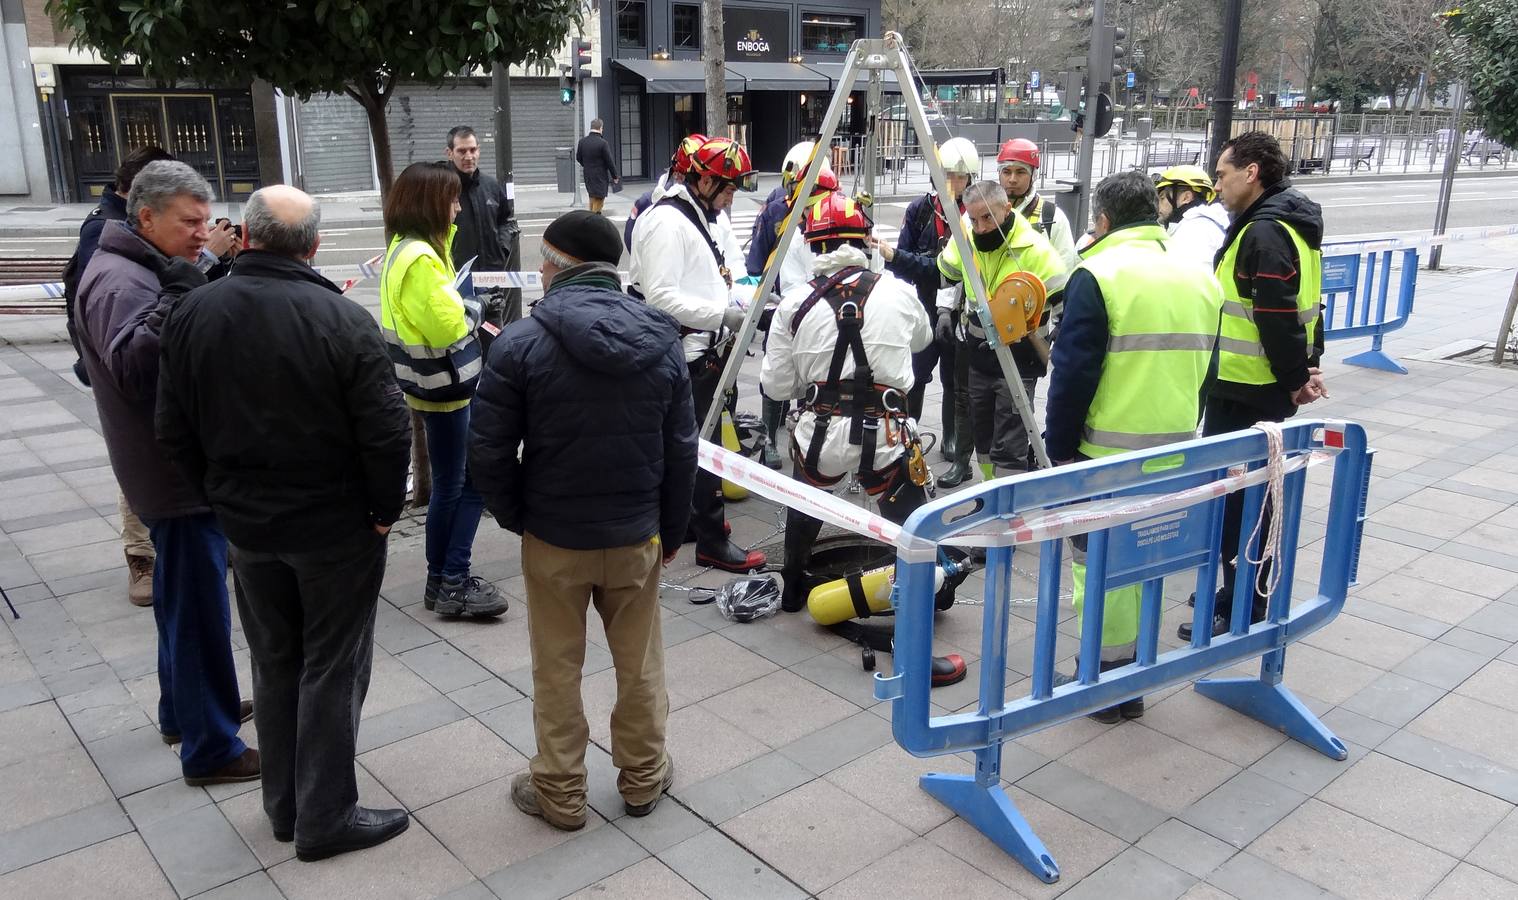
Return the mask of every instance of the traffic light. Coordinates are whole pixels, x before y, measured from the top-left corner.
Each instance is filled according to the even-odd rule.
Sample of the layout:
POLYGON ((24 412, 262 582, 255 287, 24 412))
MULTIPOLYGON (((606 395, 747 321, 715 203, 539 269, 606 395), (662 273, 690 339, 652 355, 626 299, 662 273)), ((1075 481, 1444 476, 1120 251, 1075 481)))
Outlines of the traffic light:
POLYGON ((1099 48, 1101 64, 1094 74, 1103 82, 1110 81, 1112 77, 1121 77, 1126 73, 1126 67, 1123 62, 1129 52, 1121 42, 1126 39, 1126 30, 1116 26, 1102 26, 1097 33, 1100 44, 1099 48))
POLYGON ((572 42, 572 78, 576 83, 591 78, 591 58, 592 44, 588 39, 576 38, 572 42))
POLYGON ((561 104, 568 106, 573 105, 576 94, 576 89, 573 83, 569 79, 569 67, 561 65, 559 73, 559 85, 561 104))

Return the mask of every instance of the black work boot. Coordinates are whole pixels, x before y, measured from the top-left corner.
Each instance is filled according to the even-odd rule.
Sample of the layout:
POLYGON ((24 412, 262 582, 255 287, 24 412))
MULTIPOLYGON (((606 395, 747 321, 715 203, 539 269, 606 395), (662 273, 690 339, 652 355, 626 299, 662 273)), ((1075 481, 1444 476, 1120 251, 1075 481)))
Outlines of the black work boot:
MULTIPOLYGON (((1141 697, 1088 714, 1090 718, 1102 724, 1115 724, 1125 717, 1130 718, 1142 717, 1144 709, 1143 698, 1141 697)), ((1129 657, 1110 661, 1103 660, 1099 664, 1099 671, 1104 672, 1122 667, 1134 662, 1136 657, 1129 657)))
POLYGON ((937 485, 942 488, 953 488, 970 481, 974 478, 973 472, 967 453, 956 458, 948 470, 947 470, 937 478, 937 485))
POLYGON ((784 548, 785 559, 782 569, 782 609, 787 612, 797 612, 806 607, 809 594, 806 585, 806 570, 816 538, 821 529, 822 522, 793 509, 787 509, 784 548))

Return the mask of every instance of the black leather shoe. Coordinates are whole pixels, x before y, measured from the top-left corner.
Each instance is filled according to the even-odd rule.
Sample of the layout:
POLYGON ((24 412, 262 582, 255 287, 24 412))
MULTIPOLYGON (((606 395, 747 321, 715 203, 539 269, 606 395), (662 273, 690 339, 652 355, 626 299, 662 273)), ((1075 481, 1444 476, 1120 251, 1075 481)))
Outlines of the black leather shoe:
POLYGON ((745 574, 764 567, 768 560, 760 551, 745 551, 729 540, 724 542, 722 546, 712 551, 703 550, 698 547, 696 555, 697 564, 739 574, 745 574))
POLYGON ((1138 697, 1120 704, 1119 708, 1122 718, 1127 719, 1133 719, 1140 718, 1144 715, 1145 709, 1144 697, 1138 697))
MULTIPOLYGON (((1213 616, 1212 636, 1216 637, 1228 633, 1230 625, 1228 618, 1220 614, 1213 616)), ((1192 640, 1194 631, 1192 621, 1187 621, 1180 624, 1177 633, 1180 640, 1188 643, 1192 640)))
POLYGON ((937 486, 944 488, 951 488, 956 487, 973 479, 973 474, 969 462, 961 463, 956 461, 946 472, 938 477, 937 486))
POLYGON ((1119 706, 1112 706, 1089 714, 1089 718, 1101 724, 1117 724, 1122 718, 1119 706))
POLYGON ((296 856, 299 860, 309 862, 329 858, 343 853, 365 849, 381 844, 406 831, 409 826, 409 817, 405 810, 399 809, 377 810, 358 806, 353 823, 335 837, 323 843, 307 847, 297 846, 296 856))

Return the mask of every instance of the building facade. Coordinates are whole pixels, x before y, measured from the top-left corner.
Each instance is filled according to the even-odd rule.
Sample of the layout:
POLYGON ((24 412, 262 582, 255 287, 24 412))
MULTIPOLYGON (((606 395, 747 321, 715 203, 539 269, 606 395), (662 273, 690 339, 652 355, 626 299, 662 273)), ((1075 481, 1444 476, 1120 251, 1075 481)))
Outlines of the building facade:
MULTIPOLYGON (((798 140, 817 137, 852 41, 882 34, 880 0, 792 0, 788 2, 733 2, 723 3, 728 135, 747 145, 759 170, 777 171, 787 149, 798 140)), ((599 40, 607 58, 595 89, 607 138, 619 156, 626 178, 654 178, 664 169, 679 138, 706 128, 701 8, 699 0, 609 0, 601 5, 599 40)), ((863 80, 859 79, 847 119, 839 125, 840 134, 860 134, 864 129, 863 80)), ((891 78, 886 90, 896 90, 891 78)))

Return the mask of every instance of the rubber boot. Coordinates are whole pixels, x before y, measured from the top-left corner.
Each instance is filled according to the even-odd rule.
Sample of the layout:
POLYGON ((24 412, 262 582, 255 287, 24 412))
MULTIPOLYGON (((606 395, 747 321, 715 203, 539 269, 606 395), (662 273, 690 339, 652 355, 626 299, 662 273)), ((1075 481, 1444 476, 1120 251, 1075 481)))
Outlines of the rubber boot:
POLYGON ((766 433, 762 450, 763 463, 770 469, 781 470, 783 458, 778 445, 788 404, 784 401, 771 400, 767 397, 762 397, 761 408, 761 417, 766 433))
POLYGON ((968 459, 964 458, 957 458, 947 470, 937 478, 937 485, 942 488, 954 488, 973 479, 968 459))
POLYGON ((782 610, 789 612, 798 612, 806 607, 808 596, 805 573, 810 560, 813 546, 822 526, 821 521, 808 516, 794 509, 787 509, 784 546, 785 558, 782 568, 782 610))

